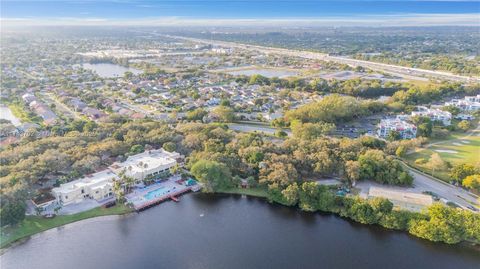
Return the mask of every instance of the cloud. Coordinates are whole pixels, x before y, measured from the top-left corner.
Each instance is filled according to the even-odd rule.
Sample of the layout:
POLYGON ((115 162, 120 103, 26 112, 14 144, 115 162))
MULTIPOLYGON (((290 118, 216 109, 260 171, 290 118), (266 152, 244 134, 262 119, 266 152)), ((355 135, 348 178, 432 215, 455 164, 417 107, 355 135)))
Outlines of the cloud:
POLYGON ((131 26, 235 26, 277 26, 281 27, 292 26, 392 26, 478 26, 480 23, 480 13, 468 13, 466 14, 402 14, 334 17, 301 18, 245 19, 210 19, 196 18, 174 17, 166 17, 135 19, 118 19, 96 18, 72 18, 68 17, 56 18, 1 18, 1 22, 8 26, 51 25, 80 25, 131 26))

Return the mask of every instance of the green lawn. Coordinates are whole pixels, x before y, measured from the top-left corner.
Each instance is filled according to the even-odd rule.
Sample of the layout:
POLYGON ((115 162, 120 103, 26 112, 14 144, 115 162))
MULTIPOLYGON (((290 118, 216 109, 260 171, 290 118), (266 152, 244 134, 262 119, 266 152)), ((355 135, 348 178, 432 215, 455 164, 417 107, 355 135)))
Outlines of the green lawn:
POLYGON ((27 216, 24 221, 15 227, 1 228, 0 248, 4 248, 8 246, 12 243, 18 240, 32 235, 46 230, 81 220, 100 216, 113 215, 119 215, 131 212, 133 211, 125 205, 118 205, 110 208, 104 208, 100 207, 83 212, 78 214, 57 216, 55 218, 49 219, 37 216, 27 216))
POLYGON ((36 116, 30 116, 25 107, 17 103, 10 103, 8 106, 14 116, 18 118, 20 121, 25 122, 31 122, 40 124, 42 121, 40 117, 36 116))
MULTIPOLYGON (((407 155, 404 159, 411 165, 427 173, 431 173, 431 171, 424 166, 426 165, 421 165, 415 164, 415 160, 422 158, 428 161, 428 160, 433 153, 438 153, 442 159, 454 165, 462 163, 469 163, 480 167, 480 137, 477 132, 476 134, 465 138, 465 134, 455 133, 443 142, 439 141, 440 143, 433 145, 427 148, 420 149, 413 153, 407 155), (444 152, 449 151, 451 152, 444 152)), ((444 169, 435 172, 434 176, 435 176, 445 181, 449 181, 448 170, 446 166, 444 169)))

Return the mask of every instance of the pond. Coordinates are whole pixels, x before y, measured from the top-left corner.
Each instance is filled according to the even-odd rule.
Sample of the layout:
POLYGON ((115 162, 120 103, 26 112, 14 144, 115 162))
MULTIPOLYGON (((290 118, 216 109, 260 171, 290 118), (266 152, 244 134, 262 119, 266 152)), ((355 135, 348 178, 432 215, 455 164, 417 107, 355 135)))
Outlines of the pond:
POLYGON ((11 110, 7 106, 1 105, 0 106, 0 119, 4 119, 8 120, 15 126, 19 126, 21 125, 21 121, 16 117, 13 114, 11 110))
POLYGON ((438 244, 412 237, 405 233, 390 231, 374 226, 357 224, 335 216, 302 212, 298 209, 269 204, 265 200, 236 195, 212 195, 198 193, 182 196, 179 203, 167 202, 137 214, 127 216, 90 219, 47 231, 35 236, 26 242, 8 250, 0 257, 2 269, 108 268, 227 268, 231 269, 260 268, 420 268, 460 268, 464 269, 477 268, 480 263, 479 252, 467 247, 438 244))
POLYGON ((143 71, 134 68, 126 67, 114 64, 108 63, 97 63, 95 64, 85 63, 81 65, 85 69, 93 71, 97 73, 100 77, 104 78, 108 78, 121 77, 123 76, 125 72, 129 71, 136 75, 143 73, 143 71))

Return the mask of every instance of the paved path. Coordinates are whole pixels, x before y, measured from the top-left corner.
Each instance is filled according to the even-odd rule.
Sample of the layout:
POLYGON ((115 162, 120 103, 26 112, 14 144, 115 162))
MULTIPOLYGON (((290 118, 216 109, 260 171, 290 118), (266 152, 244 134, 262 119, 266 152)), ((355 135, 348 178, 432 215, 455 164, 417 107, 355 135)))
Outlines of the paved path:
POLYGON ((457 141, 466 139, 471 136, 476 135, 477 135, 477 132, 480 132, 480 125, 479 125, 473 130, 472 130, 464 136, 463 137, 451 139, 439 141, 437 142, 430 143, 424 146, 424 148, 427 148, 432 146, 435 145, 446 143, 454 141, 457 141))
POLYGON ((427 144, 421 147, 418 147, 410 150, 406 153, 407 155, 427 149, 432 146, 446 143, 456 141, 460 141, 465 139, 469 139, 467 138, 474 135, 480 135, 480 124, 475 128, 477 129, 472 130, 464 136, 459 138, 455 138, 451 139, 443 140, 427 144))

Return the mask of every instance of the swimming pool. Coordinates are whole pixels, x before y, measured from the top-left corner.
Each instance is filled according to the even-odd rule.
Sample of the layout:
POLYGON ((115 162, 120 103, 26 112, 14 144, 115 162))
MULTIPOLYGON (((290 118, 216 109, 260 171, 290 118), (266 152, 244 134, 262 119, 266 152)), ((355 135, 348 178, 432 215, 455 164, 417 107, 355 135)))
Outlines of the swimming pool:
POLYGON ((150 191, 146 194, 144 196, 145 199, 148 200, 152 200, 160 197, 168 193, 168 189, 164 187, 160 187, 160 188, 150 191))

